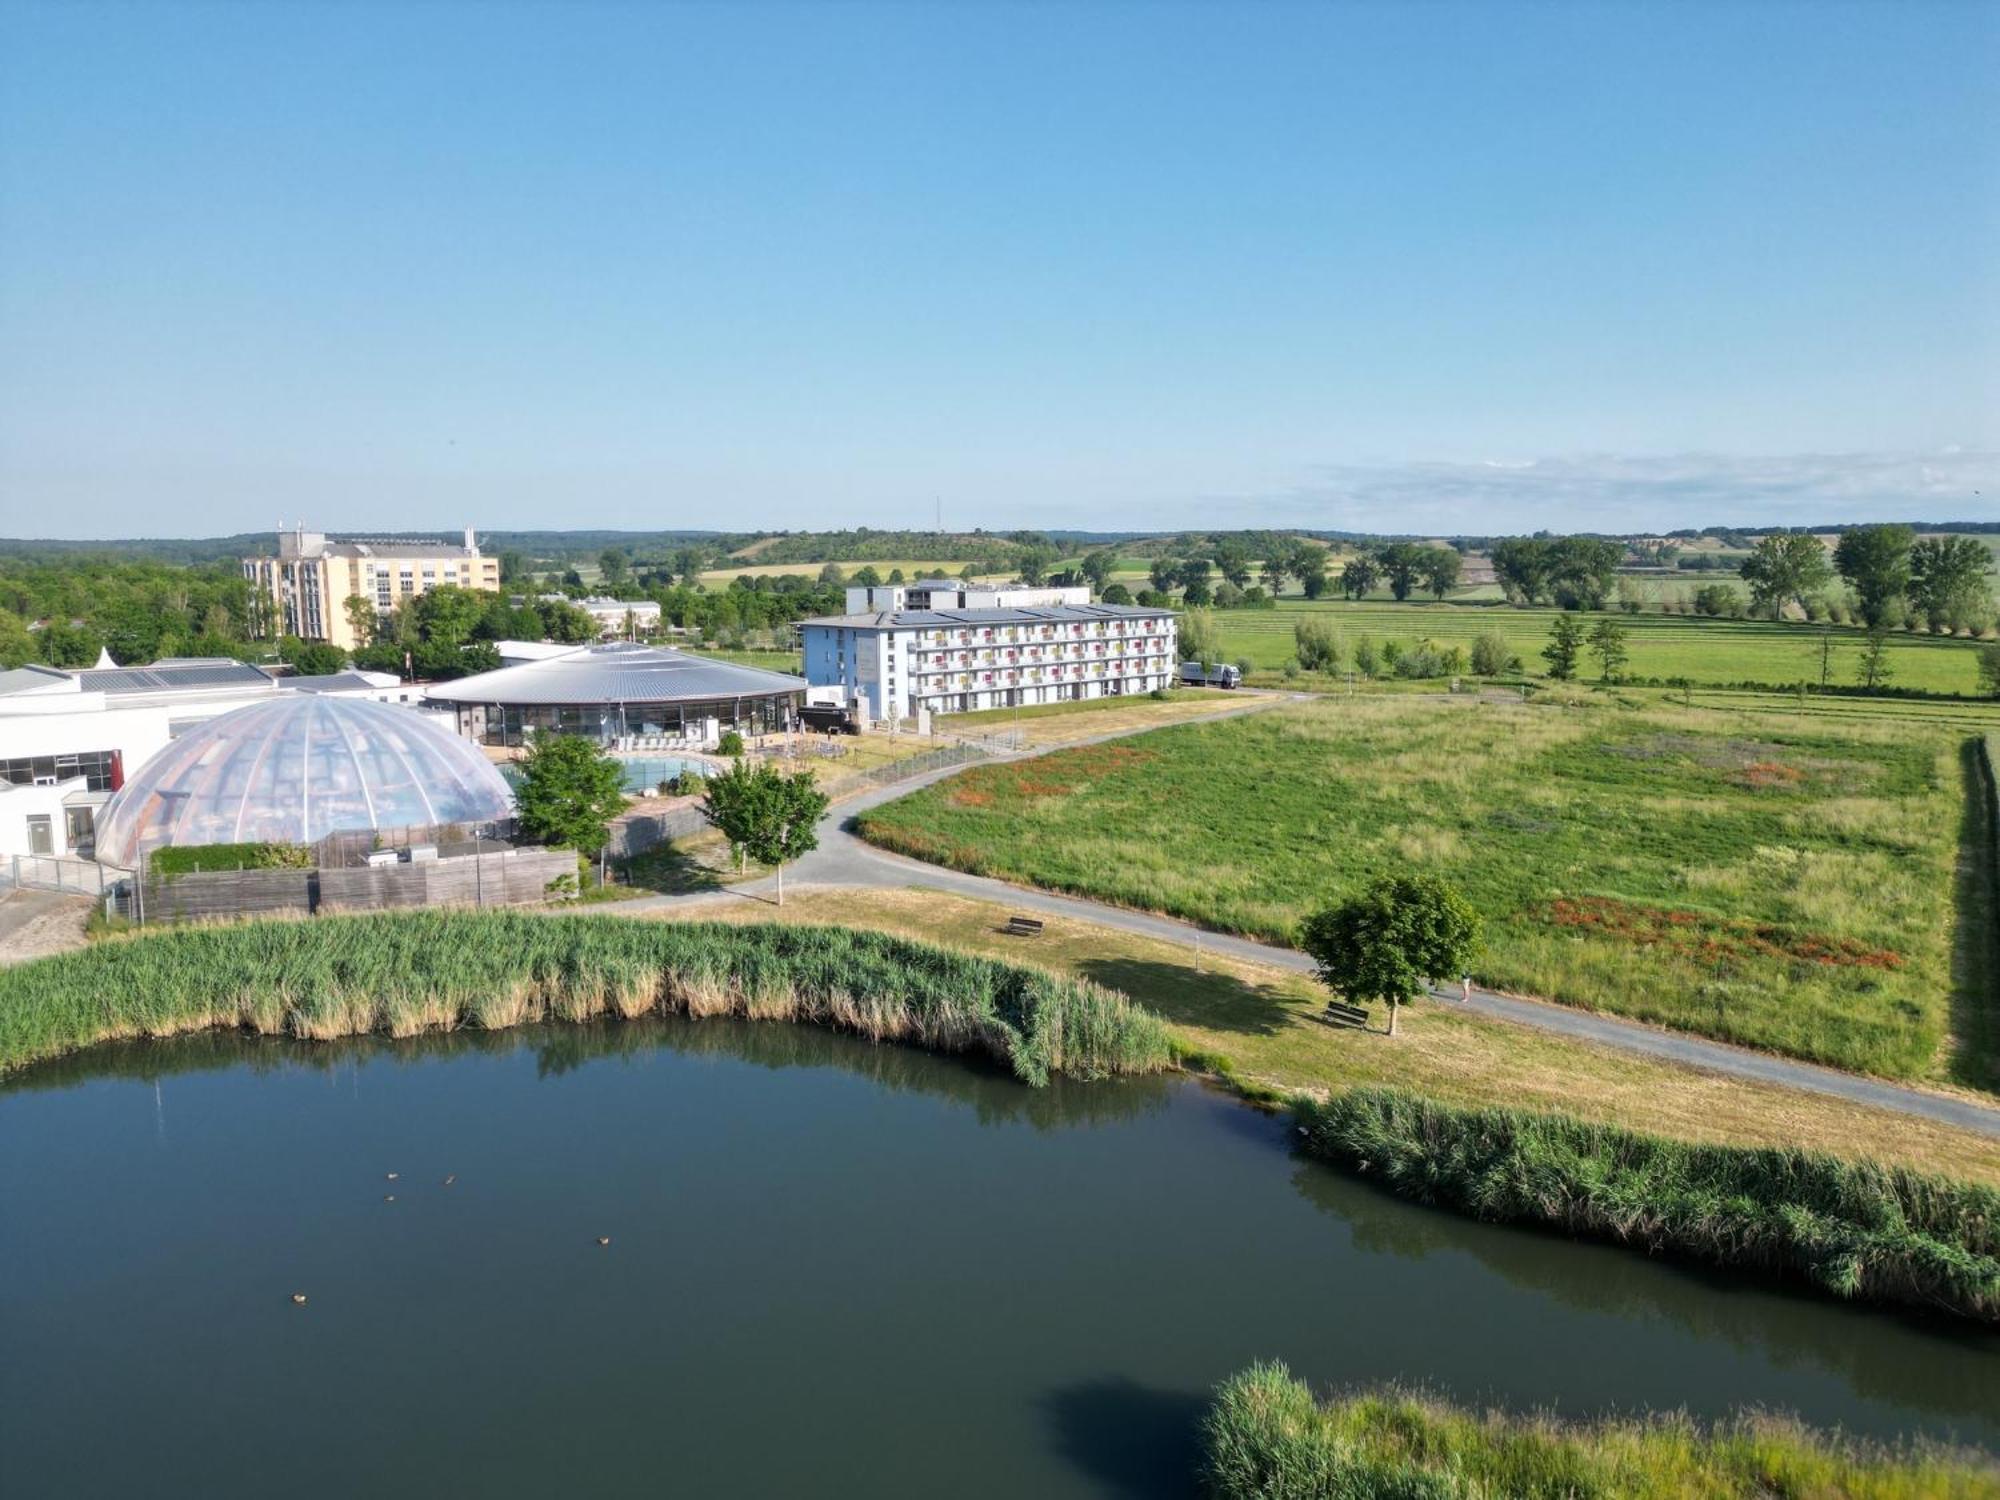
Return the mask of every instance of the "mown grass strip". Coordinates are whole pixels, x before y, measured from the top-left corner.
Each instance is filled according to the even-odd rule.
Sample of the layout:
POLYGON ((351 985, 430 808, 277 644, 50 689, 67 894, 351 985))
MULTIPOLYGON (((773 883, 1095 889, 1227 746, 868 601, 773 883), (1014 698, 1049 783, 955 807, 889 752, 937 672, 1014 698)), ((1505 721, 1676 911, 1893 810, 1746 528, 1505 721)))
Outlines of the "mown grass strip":
POLYGON ((1220 1385, 1203 1424, 1204 1481, 1217 1500, 1576 1500, 1580 1497, 1665 1500, 1698 1495, 1726 1500, 1764 1500, 1773 1496, 1810 1496, 1828 1500, 1967 1500, 2000 1490, 2000 1472, 1983 1455, 1925 1445, 1884 1446, 1859 1442, 1771 1415, 1747 1415, 1706 1428, 1682 1414, 1584 1424, 1494 1412, 1476 1413, 1397 1388, 1343 1392, 1322 1402, 1282 1364, 1257 1364, 1220 1385))
POLYGON ((1535 1224, 1577 1235, 1726 1267, 1782 1275, 1839 1298, 1920 1306, 1986 1322, 2000 1322, 2000 1191, 1887 1166, 1802 1151, 1689 1144, 1553 1114, 1499 1108, 1457 1109, 1401 1090, 1370 1088, 1298 1106, 1304 1152, 1375 1181, 1400 1195, 1491 1221, 1535 1224))
POLYGON ((432 1030, 670 1012, 806 1022, 946 1052, 983 1052, 1037 1086, 1056 1073, 1085 1077, 1158 1071, 1171 1065, 1166 1030, 1159 1018, 1107 988, 899 937, 844 928, 641 922, 499 913, 417 912, 186 929, 116 941, 0 971, 0 1073, 106 1040, 230 1027, 315 1040, 371 1032, 405 1036, 432 1030))

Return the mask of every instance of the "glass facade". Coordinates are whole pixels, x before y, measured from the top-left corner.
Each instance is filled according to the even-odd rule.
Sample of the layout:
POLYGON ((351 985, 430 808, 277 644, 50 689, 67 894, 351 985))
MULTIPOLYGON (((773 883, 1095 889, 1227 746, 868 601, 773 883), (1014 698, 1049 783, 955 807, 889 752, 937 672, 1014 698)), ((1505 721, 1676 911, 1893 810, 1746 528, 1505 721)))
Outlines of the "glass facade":
POLYGON ((537 732, 583 735, 605 742, 629 735, 681 735, 701 728, 705 720, 714 718, 723 730, 734 728, 747 735, 782 732, 796 708, 796 693, 772 696, 657 703, 550 705, 482 705, 484 743, 497 746, 522 746, 537 732))

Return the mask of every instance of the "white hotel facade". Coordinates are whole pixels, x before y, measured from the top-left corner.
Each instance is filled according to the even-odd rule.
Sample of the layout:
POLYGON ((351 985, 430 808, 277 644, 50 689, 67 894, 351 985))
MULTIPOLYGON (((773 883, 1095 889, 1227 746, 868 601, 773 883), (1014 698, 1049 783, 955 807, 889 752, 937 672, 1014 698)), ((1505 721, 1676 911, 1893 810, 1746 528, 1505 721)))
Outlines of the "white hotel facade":
POLYGON ((904 719, 924 710, 941 714, 1145 693, 1174 684, 1177 665, 1176 617, 1170 609, 1090 603, 1087 588, 990 588, 939 580, 913 584, 848 590, 848 613, 801 622, 808 702, 836 704, 870 720, 904 719))

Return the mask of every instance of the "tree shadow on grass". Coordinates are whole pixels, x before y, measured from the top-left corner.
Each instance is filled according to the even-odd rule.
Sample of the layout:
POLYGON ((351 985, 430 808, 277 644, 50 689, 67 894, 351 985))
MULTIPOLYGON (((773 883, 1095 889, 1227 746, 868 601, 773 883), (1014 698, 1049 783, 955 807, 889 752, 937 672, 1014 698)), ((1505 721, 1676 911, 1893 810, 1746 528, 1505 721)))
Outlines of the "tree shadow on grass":
POLYGON ((1954 1041, 1948 1069, 1953 1082, 1980 1089, 2000 1089, 2000 889, 2000 869, 1996 869, 1996 794, 1974 742, 1968 739, 1960 751, 1965 790, 1954 891, 1957 920, 1953 932, 1950 1025, 1954 1041))
POLYGON ((1084 960, 1078 970, 1091 981, 1127 994, 1168 1020, 1213 1030, 1272 1036, 1292 1023, 1291 1001, 1281 990, 1269 985, 1248 983, 1230 974, 1196 969, 1190 964, 1108 958, 1084 960))
POLYGON ((669 843, 662 843, 622 862, 618 868, 626 883, 642 889, 669 894, 722 891, 725 887, 717 871, 669 843))
POLYGON ((1057 1453, 1111 1495, 1163 1500, 1199 1495, 1200 1422, 1208 1401, 1203 1394, 1150 1388, 1123 1376, 1110 1376, 1058 1388, 1043 1399, 1042 1406, 1052 1426, 1057 1453))

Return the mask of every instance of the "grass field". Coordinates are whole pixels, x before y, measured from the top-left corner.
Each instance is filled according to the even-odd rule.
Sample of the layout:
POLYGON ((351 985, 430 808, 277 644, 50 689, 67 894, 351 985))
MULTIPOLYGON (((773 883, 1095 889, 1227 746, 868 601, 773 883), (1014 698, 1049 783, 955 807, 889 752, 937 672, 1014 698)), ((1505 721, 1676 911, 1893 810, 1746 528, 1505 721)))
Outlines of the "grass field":
POLYGON ((1421 866, 1455 881, 1487 919, 1487 948, 1476 971, 1485 982, 1863 1071, 1990 1086, 1989 1057, 1952 1048, 1954 906, 1967 776, 1963 733, 1916 719, 1854 719, 1605 700, 1528 705, 1407 697, 1327 699, 971 771, 862 815, 866 836, 916 858, 1119 902, 1283 942, 1305 912, 1381 871, 1421 866))
MULTIPOLYGON (((709 589, 725 588, 738 577, 775 577, 789 575, 817 578, 827 564, 821 563, 784 563, 772 564, 752 562, 705 571, 699 575, 699 581, 709 589)), ((839 562, 835 564, 847 579, 863 567, 872 567, 886 581, 893 569, 902 569, 906 580, 940 577, 957 579, 965 561, 893 559, 879 562, 839 562)), ((1004 572, 978 576, 1000 578, 1011 576, 1004 572)))
MULTIPOLYGON (((1474 637, 1491 630, 1504 636, 1530 676, 1543 676, 1546 665, 1539 653, 1547 641, 1556 611, 1455 605, 1294 600, 1271 609, 1217 611, 1222 656, 1229 661, 1248 660, 1255 669, 1274 672, 1295 655, 1294 628, 1302 618, 1328 619, 1341 634, 1348 653, 1362 635, 1409 644, 1422 639, 1469 648, 1474 637)), ((1788 686, 1802 680, 1819 683, 1823 626, 1643 613, 1611 617, 1628 631, 1630 677, 1688 678, 1698 684, 1757 682, 1788 686)), ((1888 640, 1891 685, 1935 692, 1973 694, 1978 688, 1975 642, 1893 632, 1888 640)), ((1864 645, 1864 633, 1856 627, 1832 626, 1832 684, 1853 685, 1864 645)), ((1596 662, 1586 656, 1583 671, 1595 678, 1596 662)))
MULTIPOLYGON (((869 926, 999 959, 1026 962, 1119 990, 1165 1019, 1175 1043, 1254 1093, 1325 1097, 1359 1086, 1399 1086, 1457 1106, 1535 1108, 1694 1142, 1815 1149, 1850 1159, 1866 1158, 2000 1186, 2000 1140, 1917 1117, 1895 1115, 1825 1096, 1694 1070, 1476 1016, 1452 1005, 1424 1003, 1405 1009, 1397 1038, 1322 1022, 1325 993, 1308 979, 1286 970, 1069 918, 1048 916, 1041 936, 1026 940, 1006 934, 1007 907, 940 892, 913 889, 869 892, 865 915, 869 926)), ((843 925, 860 919, 851 890, 789 890, 783 913, 786 922, 843 925)), ((759 923, 774 914, 764 902, 729 895, 699 907, 701 919, 759 923)))
POLYGON ((936 722, 941 730, 975 736, 1000 735, 1003 744, 1018 731, 1019 744, 1029 748, 1053 746, 1091 737, 1165 725, 1242 708, 1256 708, 1273 700, 1261 694, 1176 693, 1163 700, 1144 695, 990 710, 940 717, 936 722))

